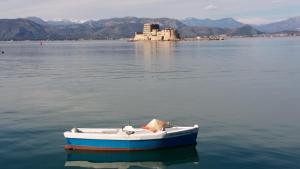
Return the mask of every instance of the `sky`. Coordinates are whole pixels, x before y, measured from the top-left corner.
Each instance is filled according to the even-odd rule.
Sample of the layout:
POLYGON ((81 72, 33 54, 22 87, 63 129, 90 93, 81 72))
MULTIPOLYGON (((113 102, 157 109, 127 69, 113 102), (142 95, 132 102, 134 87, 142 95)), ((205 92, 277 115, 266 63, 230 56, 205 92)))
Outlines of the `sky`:
POLYGON ((66 19, 76 21, 80 21, 93 20, 116 17, 134 16, 139 17, 164 17, 182 19, 189 17, 194 17, 202 19, 206 18, 217 19, 231 17, 248 24, 260 24, 272 22, 296 16, 300 16, 300 0, 0 0, 0 5, 1 9, 0 16, 1 19, 8 18, 22 18, 31 16, 35 16, 47 20, 57 20, 66 19))

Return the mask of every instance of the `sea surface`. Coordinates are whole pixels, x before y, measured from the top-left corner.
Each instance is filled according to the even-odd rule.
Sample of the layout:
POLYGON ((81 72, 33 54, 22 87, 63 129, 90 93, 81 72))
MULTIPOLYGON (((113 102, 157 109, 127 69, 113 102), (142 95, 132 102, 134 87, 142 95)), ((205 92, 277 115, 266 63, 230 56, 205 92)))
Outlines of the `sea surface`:
POLYGON ((0 169, 72 169, 84 167, 89 168, 157 168, 242 169, 300 169, 300 38, 248 38, 246 39, 231 39, 223 41, 144 42, 108 41, 68 41, 44 42, 42 46, 37 42, 0 42, 0 47, 5 53, 0 55, 0 169), (200 127, 196 146, 160 151, 125 153, 96 153, 66 152, 63 147, 65 143, 62 133, 74 127, 120 127, 126 125, 129 121, 136 126, 141 126, 153 118, 160 118, 177 125, 193 125, 197 123, 200 127))

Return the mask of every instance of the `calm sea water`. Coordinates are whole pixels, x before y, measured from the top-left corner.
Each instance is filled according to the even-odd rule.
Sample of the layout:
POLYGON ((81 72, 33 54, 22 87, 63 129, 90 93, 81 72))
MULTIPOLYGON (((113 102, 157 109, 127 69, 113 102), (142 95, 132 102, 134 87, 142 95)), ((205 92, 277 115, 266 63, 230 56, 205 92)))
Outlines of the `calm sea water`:
POLYGON ((218 168, 239 169, 300 169, 300 38, 258 39, 232 39, 224 41, 189 42, 151 42, 131 43, 120 41, 46 42, 42 48, 38 42, 0 42, 0 50, 6 51, 0 57, 0 169, 15 169, 26 168, 30 169, 71 168, 116 168, 121 166, 125 168, 191 168, 214 169, 218 168), (121 127, 129 120, 138 127, 154 118, 161 118, 179 125, 187 125, 200 124, 197 147, 138 153, 68 153, 63 149, 64 143, 63 132, 73 127, 121 127))

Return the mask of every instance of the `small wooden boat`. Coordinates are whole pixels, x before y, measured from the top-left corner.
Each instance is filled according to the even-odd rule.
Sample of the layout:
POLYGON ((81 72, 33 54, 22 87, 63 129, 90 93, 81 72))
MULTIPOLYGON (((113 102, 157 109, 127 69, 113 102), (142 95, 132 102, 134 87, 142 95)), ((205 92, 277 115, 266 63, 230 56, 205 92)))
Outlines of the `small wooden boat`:
POLYGON ((122 128, 74 128, 69 131, 64 132, 64 136, 66 139, 67 144, 64 149, 74 150, 113 151, 134 151, 147 150, 176 147, 188 145, 192 145, 196 144, 196 140, 198 132, 198 125, 190 126, 172 126, 168 123, 161 120, 154 119, 145 126, 141 128, 135 128, 129 125, 122 128))

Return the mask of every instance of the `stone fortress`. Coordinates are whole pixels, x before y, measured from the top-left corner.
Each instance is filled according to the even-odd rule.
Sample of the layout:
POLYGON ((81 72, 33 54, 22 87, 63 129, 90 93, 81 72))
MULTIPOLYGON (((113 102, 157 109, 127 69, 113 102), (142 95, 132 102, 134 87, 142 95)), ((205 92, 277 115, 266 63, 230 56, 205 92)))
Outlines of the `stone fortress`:
POLYGON ((147 40, 156 41, 174 41, 179 40, 179 35, 175 29, 169 28, 164 29, 160 30, 160 28, 158 24, 153 24, 147 23, 145 24, 144 25, 143 32, 136 32, 133 40, 136 41, 143 41, 147 40))

